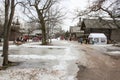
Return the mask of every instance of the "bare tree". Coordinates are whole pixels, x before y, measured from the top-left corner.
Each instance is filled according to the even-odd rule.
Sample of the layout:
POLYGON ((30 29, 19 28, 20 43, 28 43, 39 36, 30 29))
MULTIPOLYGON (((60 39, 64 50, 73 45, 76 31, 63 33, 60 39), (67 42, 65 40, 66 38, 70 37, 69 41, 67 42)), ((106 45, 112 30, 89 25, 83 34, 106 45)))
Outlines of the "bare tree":
POLYGON ((111 18, 112 18, 115 25, 119 28, 120 28, 120 26, 117 24, 116 19, 117 16, 114 14, 119 14, 118 11, 119 13, 120 9, 118 8, 120 4, 120 1, 118 0, 108 1, 110 0, 96 0, 92 6, 90 8, 91 13, 93 11, 97 12, 97 11, 101 10, 107 13, 110 17, 111 18), (109 2, 109 5, 106 3, 109 2), (116 9, 115 10, 115 8, 116 8, 116 9), (113 12, 114 12, 114 13, 113 14, 113 12))
POLYGON ((88 15, 92 16, 96 14, 97 12, 98 15, 97 16, 98 18, 101 14, 99 13, 104 13, 102 15, 106 13, 110 16, 111 19, 112 17, 113 21, 118 28, 120 28, 120 26, 117 24, 116 19, 117 18, 120 16, 119 13, 120 15, 120 6, 119 8, 120 4, 120 0, 110 0, 112 1, 108 0, 96 0, 91 4, 92 5, 88 7, 85 11, 79 12, 77 13, 79 13, 78 16, 88 15))
MULTIPOLYGON (((59 8, 58 6, 56 7, 55 5, 53 8, 49 10, 47 20, 46 18, 47 26, 48 31, 47 29, 48 33, 47 31, 48 34, 48 37, 51 39, 52 34, 54 30, 54 28, 62 24, 63 22, 64 17, 65 18, 66 13, 63 12, 62 14, 61 12, 63 8, 59 8)), ((51 40, 50 41, 51 43, 51 40)))
POLYGON ((42 31, 42 44, 45 45, 48 43, 47 40, 46 32, 48 32, 46 30, 48 25, 46 24, 53 22, 56 24, 56 23, 61 22, 59 20, 60 20, 60 14, 59 16, 57 15, 61 13, 59 12, 61 11, 56 11, 55 13, 55 8, 53 6, 59 1, 61 0, 33 0, 35 1, 31 0, 27 0, 27 2, 23 4, 29 4, 27 5, 23 5, 24 7, 24 11, 27 15, 28 17, 34 21, 37 21, 40 25, 40 27, 42 31), (50 10, 53 10, 51 13, 50 10), (26 11, 27 8, 27 13, 26 11), (58 21, 58 17, 59 19, 58 21), (27 14, 28 13, 30 14, 27 14))

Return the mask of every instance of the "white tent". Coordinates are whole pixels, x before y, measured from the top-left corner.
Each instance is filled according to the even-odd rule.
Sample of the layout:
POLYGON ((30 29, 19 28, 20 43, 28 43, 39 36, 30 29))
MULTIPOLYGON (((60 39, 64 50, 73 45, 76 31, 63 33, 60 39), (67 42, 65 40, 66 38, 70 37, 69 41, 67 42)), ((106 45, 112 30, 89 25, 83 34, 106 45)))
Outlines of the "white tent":
POLYGON ((89 37, 88 35, 89 43, 94 44, 107 44, 107 38, 104 33, 90 33, 89 37))

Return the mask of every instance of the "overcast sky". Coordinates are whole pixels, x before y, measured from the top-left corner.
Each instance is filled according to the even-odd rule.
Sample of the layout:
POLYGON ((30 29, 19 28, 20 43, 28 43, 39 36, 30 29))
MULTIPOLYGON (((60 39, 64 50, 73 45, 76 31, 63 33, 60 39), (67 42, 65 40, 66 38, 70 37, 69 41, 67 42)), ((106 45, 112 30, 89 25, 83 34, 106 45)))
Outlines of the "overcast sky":
POLYGON ((64 0, 61 2, 62 8, 63 6, 66 12, 67 10, 67 13, 66 18, 68 18, 64 20, 64 25, 62 25, 62 28, 65 30, 69 30, 70 25, 71 26, 74 26, 76 23, 77 25, 78 19, 74 20, 73 19, 75 16, 75 12, 77 9, 82 10, 84 10, 88 5, 88 0, 64 0))
MULTIPOLYGON (((75 16, 75 10, 79 9, 80 10, 84 10, 88 5, 88 0, 62 0, 62 3, 61 1, 60 6, 65 10, 63 11, 67 13, 67 14, 65 18, 67 19, 64 19, 64 22, 62 26, 61 24, 62 29, 66 30, 65 31, 69 30, 70 25, 71 26, 75 26, 73 25, 77 24, 78 20, 79 19, 77 19, 73 21, 73 19, 75 16)), ((14 15, 20 17, 23 21, 23 22, 21 21, 23 23, 24 23, 24 19, 23 15, 22 17, 20 12, 19 14, 19 10, 15 12, 18 14, 14 15)))

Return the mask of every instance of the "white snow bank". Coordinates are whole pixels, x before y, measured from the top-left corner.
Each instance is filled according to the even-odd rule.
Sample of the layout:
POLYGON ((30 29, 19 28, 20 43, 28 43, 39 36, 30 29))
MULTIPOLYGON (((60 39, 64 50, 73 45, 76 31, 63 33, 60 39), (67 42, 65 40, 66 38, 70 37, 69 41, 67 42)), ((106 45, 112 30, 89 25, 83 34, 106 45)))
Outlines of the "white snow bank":
POLYGON ((20 46, 24 47, 37 48, 56 48, 65 49, 67 47, 63 46, 50 46, 38 45, 32 45, 24 44, 20 46))
POLYGON ((9 55, 10 58, 15 58, 26 59, 30 60, 31 59, 42 59, 55 60, 72 60, 76 59, 75 56, 67 56, 63 55, 65 56, 61 55, 56 55, 58 56, 54 55, 47 55, 43 56, 37 55, 9 55))
MULTIPOLYGON (((17 45, 10 45, 9 48, 12 49, 18 47, 17 45)), ((3 50, 3 46, 0 46, 0 50, 3 50)))
POLYGON ((90 45, 93 46, 99 46, 106 47, 114 45, 112 44, 102 44, 100 45, 96 44, 94 45, 90 45))
POLYGON ((57 41, 59 39, 52 39, 52 41, 57 41))
POLYGON ((120 51, 110 51, 112 52, 107 52, 107 54, 114 55, 120 55, 120 51))

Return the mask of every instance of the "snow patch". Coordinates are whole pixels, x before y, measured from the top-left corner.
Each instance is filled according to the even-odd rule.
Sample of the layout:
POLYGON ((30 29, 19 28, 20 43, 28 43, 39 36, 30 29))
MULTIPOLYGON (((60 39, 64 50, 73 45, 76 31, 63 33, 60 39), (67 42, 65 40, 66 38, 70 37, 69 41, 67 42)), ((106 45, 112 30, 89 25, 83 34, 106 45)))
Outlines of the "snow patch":
POLYGON ((107 47, 114 45, 112 44, 99 44, 101 45, 97 44, 92 45, 90 46, 96 46, 107 47))
POLYGON ((107 54, 114 55, 120 55, 120 51, 109 51, 111 52, 107 52, 107 54))
POLYGON ((47 55, 43 56, 37 55, 9 55, 10 58, 15 58, 26 59, 30 60, 28 59, 42 59, 55 60, 74 60, 76 58, 73 56, 66 56, 56 55, 58 56, 52 55, 47 55))
POLYGON ((61 49, 65 49, 67 47, 63 46, 47 46, 35 45, 30 45, 26 44, 28 45, 24 44, 26 45, 21 45, 21 47, 25 47, 34 48, 54 48, 61 49))

